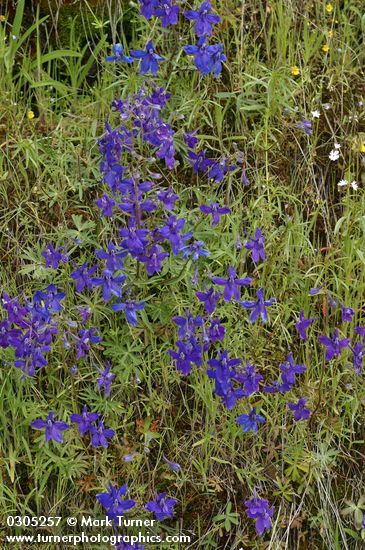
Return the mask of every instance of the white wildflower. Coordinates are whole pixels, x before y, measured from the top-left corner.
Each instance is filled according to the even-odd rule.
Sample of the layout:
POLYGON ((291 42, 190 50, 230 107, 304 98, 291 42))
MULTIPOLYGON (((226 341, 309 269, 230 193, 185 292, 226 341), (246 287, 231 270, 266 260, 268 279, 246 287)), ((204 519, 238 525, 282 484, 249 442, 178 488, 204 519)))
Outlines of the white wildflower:
POLYGON ((352 184, 350 184, 353 189, 356 190, 358 189, 358 185, 356 181, 355 180, 350 183, 352 184))
POLYGON ((319 110, 315 110, 311 112, 312 116, 312 118, 317 118, 317 120, 320 116, 320 114, 319 110))
POLYGON ((348 185, 348 181, 343 179, 339 181, 337 185, 340 187, 348 185))
POLYGON ((334 161, 338 160, 340 155, 339 156, 339 151, 337 150, 332 150, 329 154, 329 159, 333 161, 334 161))

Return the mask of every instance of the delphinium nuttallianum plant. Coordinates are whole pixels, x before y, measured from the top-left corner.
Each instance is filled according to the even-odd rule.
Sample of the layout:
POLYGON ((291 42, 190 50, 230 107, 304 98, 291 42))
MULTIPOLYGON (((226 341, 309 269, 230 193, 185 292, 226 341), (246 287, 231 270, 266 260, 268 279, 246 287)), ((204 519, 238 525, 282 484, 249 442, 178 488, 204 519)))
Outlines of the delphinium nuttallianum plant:
MULTIPOLYGON (((222 306, 232 302, 246 313, 250 326, 270 322, 270 311, 277 311, 277 300, 265 288, 264 277, 257 283, 257 266, 271 254, 265 247, 265 236, 259 226, 246 235, 245 247, 250 261, 246 273, 228 257, 224 262, 225 274, 219 276, 210 271, 210 243, 196 236, 196 229, 202 222, 210 225, 212 233, 232 210, 223 199, 202 201, 198 210, 189 220, 180 213, 179 194, 169 183, 169 174, 179 161, 194 175, 218 185, 231 173, 239 174, 242 186, 250 185, 241 161, 245 157, 241 151, 215 158, 211 157, 196 129, 170 123, 165 110, 172 95, 154 81, 161 64, 172 62, 168 55, 157 47, 157 35, 146 39, 141 48, 126 52, 121 44, 114 44, 113 53, 106 58, 107 63, 125 63, 131 72, 138 63, 141 82, 138 90, 125 98, 114 98, 104 134, 99 140, 100 153, 101 191, 95 203, 105 223, 108 246, 94 248, 94 262, 80 260, 83 242, 74 241, 70 252, 68 244, 45 243, 42 255, 46 268, 55 272, 66 269, 80 303, 71 318, 68 292, 51 284, 30 296, 2 294, 2 308, 6 315, 0 323, 0 346, 13 352, 13 365, 26 377, 36 377, 39 369, 47 369, 49 359, 55 346, 61 346, 67 363, 72 364, 70 372, 77 373, 78 367, 90 361, 102 340, 100 328, 92 323, 92 308, 82 300, 96 290, 109 311, 123 323, 136 327, 148 320, 148 310, 153 307, 154 294, 148 290, 160 282, 174 262, 190 273, 196 289, 192 306, 171 319, 172 330, 176 331, 175 343, 167 351, 182 379, 188 378, 194 369, 200 369, 212 383, 212 393, 226 411, 234 411, 238 401, 246 405, 246 412, 235 416, 235 422, 242 430, 241 436, 258 433, 266 422, 265 411, 256 404, 258 395, 287 394, 286 405, 294 422, 309 422, 314 412, 314 404, 301 386, 301 378, 309 366, 298 362, 290 349, 286 350, 285 360, 278 365, 276 379, 267 379, 255 365, 254 358, 236 358, 231 352, 222 306), (192 312, 201 309, 198 316, 192 312)), ((163 28, 176 25, 180 19, 191 26, 196 36, 196 43, 182 46, 202 78, 212 75, 218 79, 227 60, 222 45, 213 38, 214 28, 221 20, 208 1, 184 12, 181 4, 166 0, 140 0, 140 15, 147 20, 158 18, 163 28)), ((60 419, 56 403, 44 418, 36 418, 31 423, 32 429, 45 431, 41 444, 63 444, 63 433, 72 428, 93 449, 111 447, 120 435, 110 428, 100 412, 92 410, 89 403, 82 403, 79 410, 69 410, 69 422, 60 419)), ((337 322, 318 337, 326 362, 336 359, 346 350, 351 353, 355 372, 362 375, 364 352, 365 326, 354 326, 350 338, 342 335, 344 325, 354 323, 356 312, 351 307, 333 299, 324 283, 310 290, 310 296, 325 295, 337 322)), ((127 535, 119 530, 117 518, 137 505, 130 497, 127 485, 110 481, 105 491, 95 496, 110 520, 115 521, 115 534, 120 537, 116 549, 142 549, 145 545, 129 542, 127 535)), ((249 487, 252 496, 243 503, 248 518, 252 519, 259 537, 271 530, 276 517, 272 494, 258 496, 256 487, 249 487)), ((177 502, 172 483, 169 492, 157 492, 143 507, 159 521, 173 519, 177 502)), ((300 346, 306 346, 314 324, 321 328, 321 319, 303 306, 293 328, 293 337, 300 346)), ((116 374, 109 360, 100 361, 90 381, 106 399, 111 395, 116 374)), ((312 122, 303 117, 296 125, 310 138, 312 134, 312 122)), ((181 471, 180 465, 168 459, 165 449, 164 461, 176 475, 181 471)), ((330 160, 339 155, 336 143, 330 160)), ((133 460, 133 452, 126 460, 133 460)))

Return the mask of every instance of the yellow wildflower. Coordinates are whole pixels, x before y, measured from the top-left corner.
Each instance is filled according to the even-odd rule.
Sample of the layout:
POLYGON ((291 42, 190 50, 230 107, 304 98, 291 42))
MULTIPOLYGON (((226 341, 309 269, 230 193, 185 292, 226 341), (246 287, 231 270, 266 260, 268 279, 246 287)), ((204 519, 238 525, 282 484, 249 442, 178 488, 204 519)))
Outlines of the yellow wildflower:
POLYGON ((333 12, 334 8, 333 4, 331 3, 327 3, 325 8, 327 12, 328 14, 329 12, 329 14, 333 12))
POLYGON ((294 76, 298 76, 300 74, 300 70, 298 66, 295 65, 291 67, 291 74, 294 76))
POLYGON ((327 32, 328 39, 329 37, 330 39, 333 38, 333 31, 331 30, 327 32))
POLYGON ((322 47, 322 51, 326 53, 329 51, 329 46, 328 44, 324 44, 322 47))
POLYGON ((360 146, 360 151, 361 153, 365 153, 365 143, 362 143, 360 146))
POLYGON ((6 17, 4 15, 0 15, 0 22, 5 22, 6 21, 6 17))
POLYGON ((35 117, 35 115, 33 111, 31 110, 30 109, 27 113, 27 118, 31 120, 35 117))

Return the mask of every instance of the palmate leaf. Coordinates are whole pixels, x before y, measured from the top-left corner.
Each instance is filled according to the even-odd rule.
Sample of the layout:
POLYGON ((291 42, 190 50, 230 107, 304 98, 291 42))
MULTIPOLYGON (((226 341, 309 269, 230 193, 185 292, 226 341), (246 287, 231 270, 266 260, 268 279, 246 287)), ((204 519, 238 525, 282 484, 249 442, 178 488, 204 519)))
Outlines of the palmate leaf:
POLYGON ((213 517, 213 522, 219 524, 225 528, 226 532, 230 531, 233 525, 239 525, 239 514, 235 512, 231 512, 232 507, 232 503, 233 502, 229 501, 226 508, 225 513, 217 515, 213 517))

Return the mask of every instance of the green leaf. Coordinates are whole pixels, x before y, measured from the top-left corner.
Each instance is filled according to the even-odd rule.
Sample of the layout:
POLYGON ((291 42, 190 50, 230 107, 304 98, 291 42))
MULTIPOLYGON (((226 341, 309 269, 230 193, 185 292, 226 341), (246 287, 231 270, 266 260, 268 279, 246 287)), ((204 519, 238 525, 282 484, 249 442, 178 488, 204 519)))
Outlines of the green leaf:
POLYGON ((361 540, 358 534, 353 530, 349 528, 344 528, 344 531, 348 534, 353 538, 356 540, 361 540))
POLYGON ((18 39, 18 37, 20 33, 23 16, 24 8, 25 4, 25 0, 18 0, 17 5, 15 16, 13 22, 12 30, 12 34, 16 36, 18 39))
POLYGON ((24 42, 32 33, 35 30, 45 21, 47 20, 49 16, 48 15, 41 18, 41 19, 37 21, 27 29, 17 42, 17 50, 24 42))
POLYGON ((78 86, 76 87, 80 87, 89 72, 99 53, 104 46, 106 42, 106 38, 104 36, 98 43, 94 49, 92 54, 89 57, 87 61, 84 65, 78 76, 78 86))
POLYGON ((69 89, 66 85, 62 84, 62 83, 50 78, 36 82, 32 82, 30 87, 33 88, 51 87, 58 91, 60 94, 65 96, 69 94, 69 89))
POLYGON ((38 63, 43 64, 50 61, 57 59, 61 59, 65 57, 81 57, 82 54, 80 52, 76 52, 71 50, 55 50, 57 51, 50 52, 41 56, 39 60, 37 60, 32 63, 31 62, 30 69, 32 70, 38 67, 38 63))

